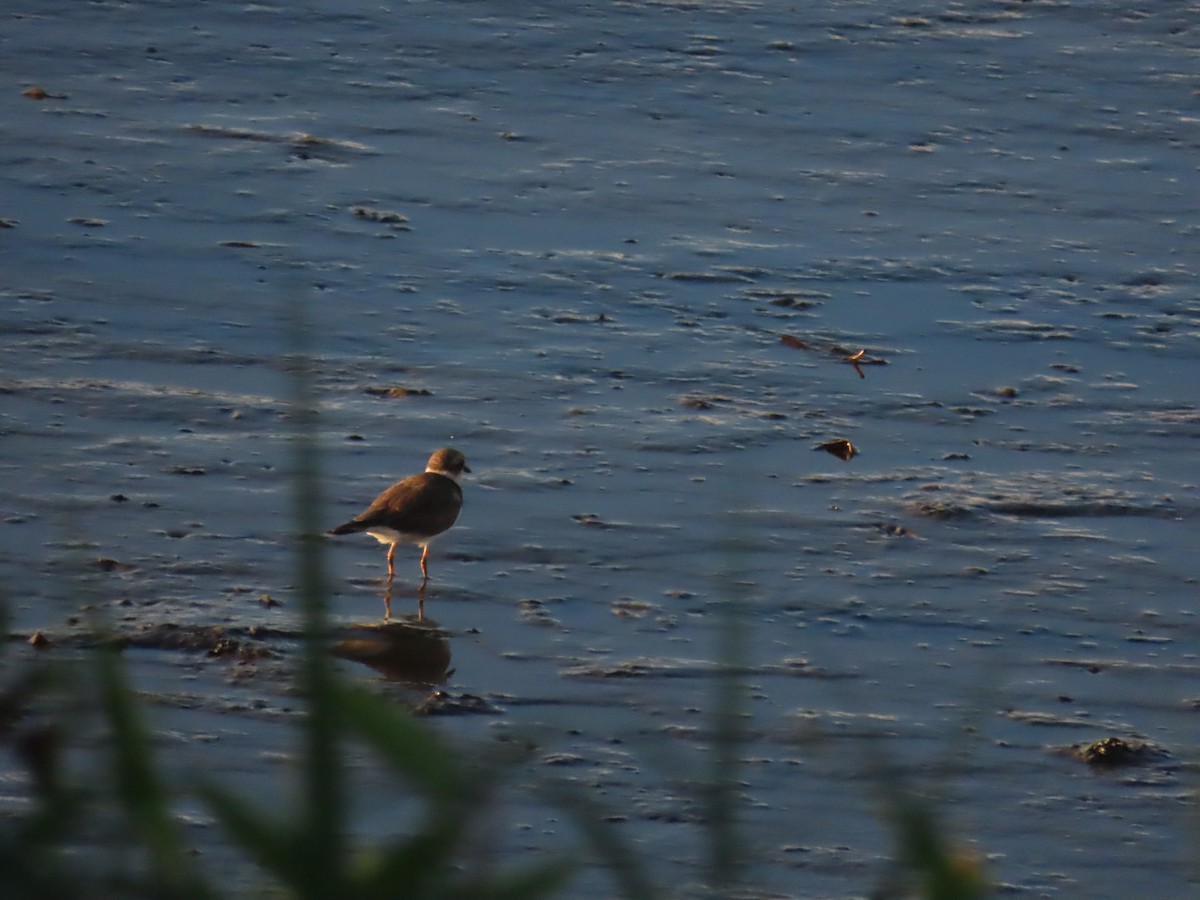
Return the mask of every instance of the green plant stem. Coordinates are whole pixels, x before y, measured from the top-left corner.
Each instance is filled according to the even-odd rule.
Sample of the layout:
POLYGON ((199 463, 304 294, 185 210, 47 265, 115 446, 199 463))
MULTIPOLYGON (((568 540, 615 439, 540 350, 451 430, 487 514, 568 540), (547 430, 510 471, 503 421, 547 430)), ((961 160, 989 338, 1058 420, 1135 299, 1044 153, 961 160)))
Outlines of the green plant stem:
POLYGON ((106 648, 100 651, 96 663, 105 713, 112 732, 115 755, 113 764, 117 795, 147 849, 151 866, 152 882, 174 897, 206 897, 209 893, 194 875, 175 820, 171 813, 169 796, 154 768, 150 737, 139 715, 133 695, 123 679, 116 649, 106 648))
POLYGON ((313 369, 307 343, 311 329, 302 304, 297 303, 292 311, 291 323, 294 437, 294 507, 297 536, 298 591, 303 613, 304 653, 299 683, 307 701, 305 783, 307 827, 300 829, 302 849, 309 871, 306 893, 314 897, 332 897, 342 883, 345 862, 343 789, 338 741, 339 725, 327 647, 328 635, 325 587, 321 555, 320 494, 317 437, 317 412, 313 385, 313 369))

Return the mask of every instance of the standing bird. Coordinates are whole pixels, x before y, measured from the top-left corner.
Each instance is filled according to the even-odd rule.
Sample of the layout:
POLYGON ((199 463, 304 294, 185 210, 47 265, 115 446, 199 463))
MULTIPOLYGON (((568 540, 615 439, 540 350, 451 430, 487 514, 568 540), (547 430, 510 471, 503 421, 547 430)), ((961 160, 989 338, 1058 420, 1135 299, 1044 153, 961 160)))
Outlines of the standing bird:
POLYGON ((410 476, 394 484, 382 493, 357 517, 329 531, 331 535, 365 532, 380 542, 390 544, 387 556, 389 581, 394 575, 394 552, 398 543, 410 543, 423 547, 420 563, 424 581, 428 581, 427 560, 431 541, 454 524, 462 507, 463 497, 458 480, 463 472, 470 472, 463 454, 456 449, 447 447, 438 450, 432 454, 423 473, 410 476))

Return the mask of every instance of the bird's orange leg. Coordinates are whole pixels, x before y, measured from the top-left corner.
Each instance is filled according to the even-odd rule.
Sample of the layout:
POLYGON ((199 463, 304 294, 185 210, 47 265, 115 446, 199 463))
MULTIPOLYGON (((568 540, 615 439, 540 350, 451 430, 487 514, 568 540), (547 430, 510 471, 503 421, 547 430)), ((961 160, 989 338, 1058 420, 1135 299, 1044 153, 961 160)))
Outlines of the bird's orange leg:
POLYGON ((389 579, 394 576, 394 555, 396 547, 396 543, 392 543, 389 547, 387 558, 389 579))
POLYGON ((429 547, 427 544, 423 549, 422 556, 420 561, 421 569, 423 574, 424 580, 428 581, 427 563, 427 559, 429 551, 429 547))

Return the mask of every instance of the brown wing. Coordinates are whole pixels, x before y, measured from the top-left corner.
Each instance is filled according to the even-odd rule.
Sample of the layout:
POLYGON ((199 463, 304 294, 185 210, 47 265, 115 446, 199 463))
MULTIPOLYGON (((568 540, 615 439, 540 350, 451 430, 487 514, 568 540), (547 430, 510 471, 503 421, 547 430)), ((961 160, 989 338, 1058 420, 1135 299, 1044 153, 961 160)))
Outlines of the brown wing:
POLYGON ((422 473, 404 479, 385 490, 357 517, 331 530, 330 534, 345 534, 365 531, 382 526, 407 534, 434 535, 448 529, 456 520, 462 505, 462 490, 453 479, 435 473, 422 473))

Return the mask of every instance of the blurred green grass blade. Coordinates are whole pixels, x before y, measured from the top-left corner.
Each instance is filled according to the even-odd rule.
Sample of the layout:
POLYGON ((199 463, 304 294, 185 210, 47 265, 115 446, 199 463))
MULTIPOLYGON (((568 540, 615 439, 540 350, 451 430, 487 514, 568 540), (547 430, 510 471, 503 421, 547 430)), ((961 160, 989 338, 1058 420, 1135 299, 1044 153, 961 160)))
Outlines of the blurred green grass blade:
POLYGON ((178 825, 170 810, 170 799, 154 768, 150 735, 139 717, 133 694, 125 683, 116 650, 104 649, 98 653, 96 663, 105 715, 112 732, 114 756, 114 777, 117 796, 147 848, 155 882, 173 897, 206 897, 212 894, 195 875, 181 839, 178 825))
POLYGON ((212 785, 206 785, 198 789, 238 848, 284 884, 290 886, 300 894, 307 878, 309 863, 292 831, 252 809, 245 801, 212 785))
POLYGON ((405 896, 415 897, 443 893, 434 888, 445 883, 458 847, 459 827, 444 821, 440 827, 426 826, 419 834, 397 846, 373 852, 370 858, 359 869, 359 895, 365 897, 396 897, 398 886, 403 886, 405 896))
POLYGON ((901 863, 918 877, 924 885, 920 895, 928 900, 980 900, 989 894, 986 880, 976 861, 957 850, 951 842, 946 840, 943 826, 939 824, 928 805, 915 797, 898 791, 889 799, 892 806, 890 811, 899 844, 901 863))
POLYGON ((404 844, 375 854, 360 870, 364 875, 358 879, 355 895, 362 898, 425 897, 468 897, 472 900, 532 900, 553 895, 563 887, 574 870, 574 865, 560 860, 512 873, 488 873, 484 881, 462 874, 462 840, 470 824, 469 817, 456 821, 446 821, 435 827, 428 827, 404 844))
POLYGON ((292 436, 293 498, 298 593, 303 615, 304 651, 299 680, 307 705, 305 728, 304 788, 306 827, 300 832, 311 877, 309 890, 339 885, 345 877, 344 821, 346 816, 339 739, 339 721, 334 674, 329 663, 328 634, 321 520, 321 484, 319 474, 319 429, 317 400, 313 386, 314 366, 310 343, 313 331, 303 299, 297 295, 287 307, 288 368, 293 393, 290 413, 295 428, 292 436))
POLYGON ((56 816, 48 822, 45 816, 38 816, 42 821, 32 831, 27 827, 20 827, 10 832, 0 833, 0 897, 11 898, 71 898, 85 896, 84 888, 67 854, 62 851, 61 844, 67 832, 69 821, 56 816))
POLYGON ((532 900, 557 894, 566 895, 561 893, 576 868, 566 861, 556 861, 513 874, 494 877, 489 889, 480 891, 477 895, 482 900, 532 900))
POLYGON ((354 685, 340 683, 335 687, 336 701, 341 713, 344 728, 359 737, 370 746, 398 773, 404 776, 435 800, 458 800, 472 793, 477 785, 464 766, 459 756, 429 729, 421 725, 386 701, 354 685))

